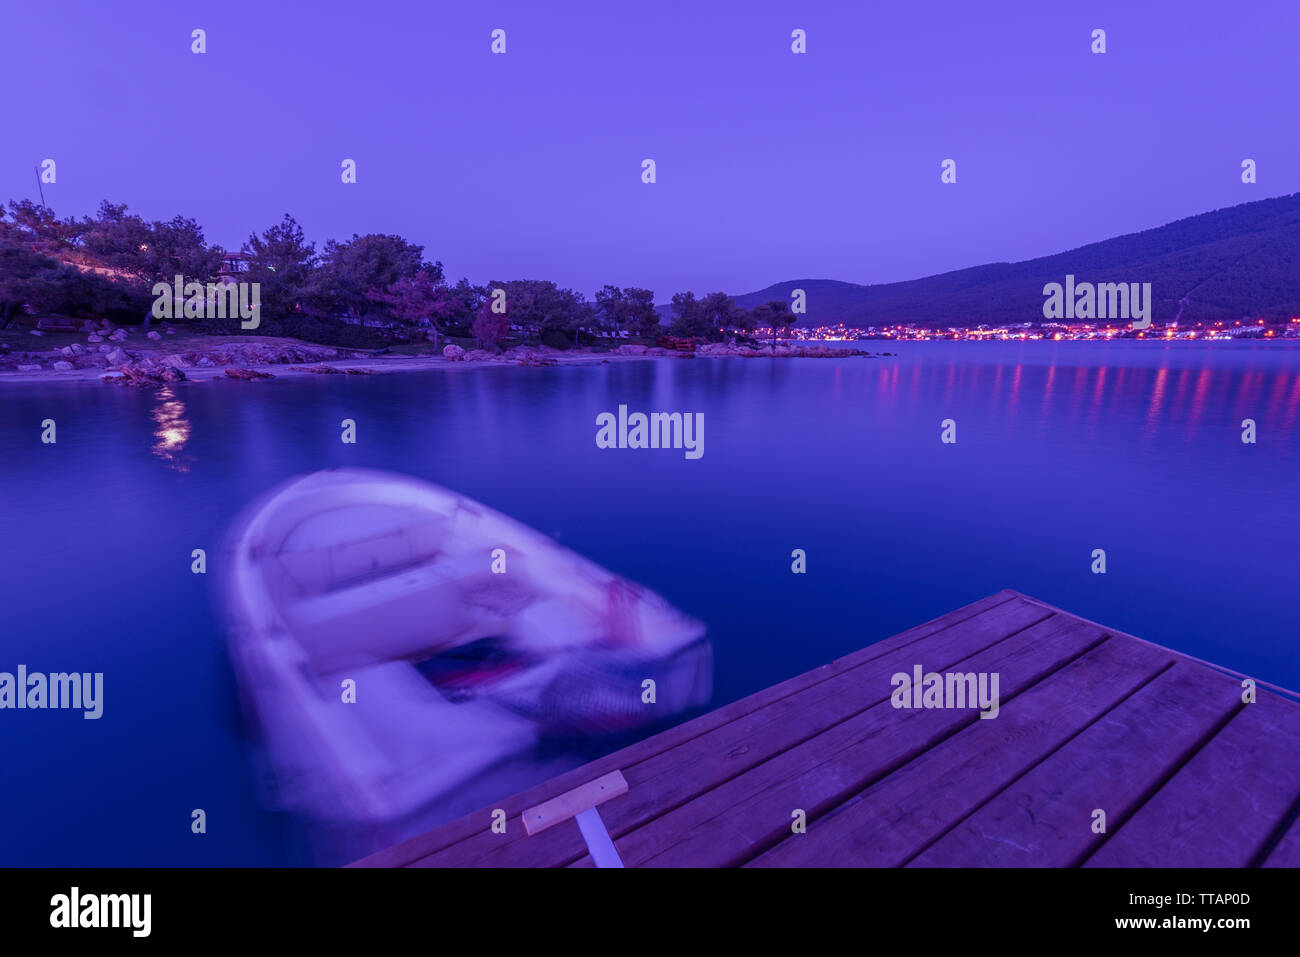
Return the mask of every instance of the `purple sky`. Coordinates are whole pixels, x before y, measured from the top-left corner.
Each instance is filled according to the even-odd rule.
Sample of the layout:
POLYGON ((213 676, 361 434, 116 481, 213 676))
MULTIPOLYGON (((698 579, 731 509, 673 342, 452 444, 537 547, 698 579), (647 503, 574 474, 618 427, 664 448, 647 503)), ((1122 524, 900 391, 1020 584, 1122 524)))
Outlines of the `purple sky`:
POLYGON ((745 292, 794 277, 888 282, 986 262, 1030 258, 1220 207, 1300 191, 1300 123, 1296 122, 1300 5, 1293 0, 1254 2, 819 3, 769 2, 536 3, 317 2, 293 5, 264 2, 14 2, 0 11, 0 79, 6 92, 0 159, 0 199, 36 196, 34 165, 49 156, 59 165, 46 199, 61 215, 91 213, 103 197, 126 203, 149 219, 192 214, 213 241, 232 246, 291 211, 317 242, 358 232, 397 232, 421 243, 456 278, 550 278, 589 294, 605 282, 651 287, 662 302, 677 290, 745 292), (1247 156, 1259 163, 1258 185, 1240 183, 1240 161, 1247 156), (658 184, 640 183, 640 162, 648 156, 658 162, 658 184), (957 159, 958 184, 940 185, 939 163, 957 159), (340 161, 358 161, 358 184, 340 183, 340 161), (809 53, 790 53, 790 31, 806 29, 809 53), (509 52, 491 55, 489 33, 505 28, 509 52), (208 53, 190 53, 190 30, 207 30, 208 53), (1107 30, 1108 53, 1090 54, 1090 32, 1107 30))

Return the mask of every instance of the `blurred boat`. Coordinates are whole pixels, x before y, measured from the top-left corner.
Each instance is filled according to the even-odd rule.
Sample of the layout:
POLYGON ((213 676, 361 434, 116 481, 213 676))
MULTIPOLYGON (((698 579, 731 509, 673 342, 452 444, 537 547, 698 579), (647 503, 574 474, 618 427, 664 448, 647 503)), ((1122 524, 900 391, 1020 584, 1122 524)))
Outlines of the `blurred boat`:
POLYGON ((381 824, 414 813, 547 736, 602 734, 658 721, 706 703, 711 695, 711 653, 702 624, 674 609, 660 597, 600 567, 498 512, 440 487, 391 473, 341 468, 287 482, 248 510, 233 532, 226 595, 232 657, 244 698, 262 733, 281 805, 327 822, 381 824), (654 704, 642 701, 646 679, 654 680, 654 704))

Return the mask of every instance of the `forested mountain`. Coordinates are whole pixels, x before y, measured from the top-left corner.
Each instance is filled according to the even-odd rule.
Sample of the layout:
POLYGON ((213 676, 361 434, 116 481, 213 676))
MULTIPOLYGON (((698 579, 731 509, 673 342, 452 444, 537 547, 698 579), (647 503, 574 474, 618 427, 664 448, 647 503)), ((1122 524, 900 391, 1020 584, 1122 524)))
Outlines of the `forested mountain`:
POLYGON ((734 297, 738 306, 749 308, 771 299, 789 300, 791 290, 802 287, 807 293, 808 311, 800 325, 842 322, 859 327, 906 322, 932 326, 991 324, 1042 320, 1043 286, 1073 274, 1078 282, 1151 282, 1154 301, 1152 317, 1157 323, 1174 318, 1182 305, 1181 322, 1264 318, 1274 321, 1300 316, 1300 197, 1299 193, 1213 211, 1144 231, 1097 242, 1070 251, 1016 263, 994 263, 903 282, 873 285, 810 279, 781 282, 759 291, 734 297))

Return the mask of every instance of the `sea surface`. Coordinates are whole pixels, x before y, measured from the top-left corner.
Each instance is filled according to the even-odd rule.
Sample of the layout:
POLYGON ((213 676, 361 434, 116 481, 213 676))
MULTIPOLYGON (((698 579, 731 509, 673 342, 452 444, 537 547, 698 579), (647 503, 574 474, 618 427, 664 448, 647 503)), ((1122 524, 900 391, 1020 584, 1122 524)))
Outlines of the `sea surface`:
POLYGON ((709 624, 715 658, 716 707, 1008 586, 1122 630, 1289 688, 1300 686, 1300 348, 1288 343, 863 343, 895 355, 846 359, 667 359, 542 368, 492 366, 423 373, 180 384, 155 393, 90 383, 0 384, 0 670, 104 672, 104 717, 90 722, 76 712, 0 710, 0 865, 308 865, 319 853, 295 822, 264 808, 208 576, 191 574, 192 549, 215 550, 241 508, 280 481, 325 467, 354 465, 393 470, 443 484, 523 521, 601 564, 650 587, 709 624), (597 448, 596 416, 622 405, 632 411, 703 412, 705 452, 597 448), (357 444, 340 442, 342 419, 357 421, 357 444), (191 811, 206 811, 207 834, 191 834, 191 811), (57 443, 39 441, 44 419, 56 420, 57 443), (806 551, 807 574, 792 574, 792 550, 806 551), (940 442, 942 420, 956 421, 956 444, 940 442), (1245 418, 1256 421, 1257 443, 1241 442, 1245 418), (1091 572, 1096 548, 1106 550, 1107 573, 1091 572))

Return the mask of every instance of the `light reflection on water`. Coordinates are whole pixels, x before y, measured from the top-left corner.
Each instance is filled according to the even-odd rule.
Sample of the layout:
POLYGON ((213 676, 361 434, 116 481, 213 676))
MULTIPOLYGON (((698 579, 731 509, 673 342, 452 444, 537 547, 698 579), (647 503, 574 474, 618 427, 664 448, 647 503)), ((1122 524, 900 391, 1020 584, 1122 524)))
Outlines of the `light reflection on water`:
POLYGON ((183 454, 191 433, 191 424, 185 416, 185 406, 170 387, 163 387, 154 394, 158 403, 151 414, 156 426, 154 436, 156 440, 152 448, 153 454, 165 462, 168 468, 181 472, 189 472, 194 457, 183 454))

